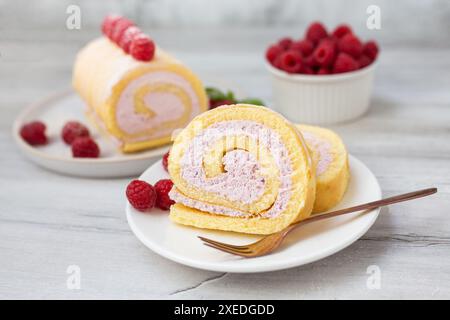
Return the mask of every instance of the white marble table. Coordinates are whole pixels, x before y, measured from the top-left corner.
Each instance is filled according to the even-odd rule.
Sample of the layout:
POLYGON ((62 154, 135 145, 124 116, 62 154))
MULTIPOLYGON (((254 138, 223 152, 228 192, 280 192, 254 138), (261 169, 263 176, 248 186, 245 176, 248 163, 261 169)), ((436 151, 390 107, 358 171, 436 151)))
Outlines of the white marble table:
MULTIPOLYGON (((134 237, 127 224, 124 212, 124 189, 129 179, 93 180, 62 176, 41 169, 26 160, 18 151, 10 135, 12 121, 24 106, 38 99, 69 86, 72 62, 77 48, 94 35, 94 31, 42 31, 3 33, 0 48, 0 298, 55 298, 59 299, 106 298, 232 299, 236 298, 295 299, 317 298, 324 299, 365 298, 450 298, 450 58, 450 48, 384 47, 376 78, 372 107, 369 113, 358 121, 331 127, 344 137, 350 152, 365 162, 377 176, 385 196, 436 185, 440 192, 431 198, 396 205, 384 210, 370 231, 350 247, 332 256, 312 264, 284 271, 250 275, 207 272, 179 265, 152 253, 134 237), (75 264, 81 268, 81 288, 72 290, 67 287, 67 267, 75 264), (376 265, 381 273, 381 288, 369 289, 367 268, 376 265)), ((204 77, 213 77, 238 86, 247 93, 270 102, 269 78, 264 69, 261 53, 266 44, 285 32, 284 30, 214 30, 200 32, 189 30, 151 31, 160 45, 170 50, 204 77)))

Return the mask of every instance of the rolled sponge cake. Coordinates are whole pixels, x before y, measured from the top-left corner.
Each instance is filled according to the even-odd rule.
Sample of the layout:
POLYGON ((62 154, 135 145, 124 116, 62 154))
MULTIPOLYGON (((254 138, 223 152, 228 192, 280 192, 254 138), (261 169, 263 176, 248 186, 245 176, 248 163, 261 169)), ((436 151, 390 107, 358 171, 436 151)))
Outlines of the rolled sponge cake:
POLYGON ((107 135, 118 144, 119 149, 124 152, 135 152, 171 142, 171 133, 176 129, 184 127, 197 115, 206 110, 208 102, 205 91, 201 82, 196 75, 180 62, 157 46, 154 58, 150 61, 138 61, 130 55, 123 52, 121 48, 105 37, 101 37, 90 42, 78 53, 74 66, 73 75, 73 85, 75 89, 88 106, 88 117, 107 135))
POLYGON ((338 135, 331 130, 319 127, 306 125, 297 125, 297 126, 304 138, 312 155, 313 160, 316 166, 316 194, 313 213, 318 213, 327 211, 339 203, 343 197, 348 185, 350 176, 348 160, 348 154, 344 144, 338 135))
POLYGON ((174 186, 170 193, 171 198, 176 202, 170 209, 170 217, 174 222, 195 227, 255 234, 269 234, 279 231, 295 221, 307 218, 311 213, 314 201, 315 189, 315 168, 305 142, 297 129, 282 116, 264 107, 241 104, 219 107, 199 115, 177 135, 170 153, 168 168, 174 186))

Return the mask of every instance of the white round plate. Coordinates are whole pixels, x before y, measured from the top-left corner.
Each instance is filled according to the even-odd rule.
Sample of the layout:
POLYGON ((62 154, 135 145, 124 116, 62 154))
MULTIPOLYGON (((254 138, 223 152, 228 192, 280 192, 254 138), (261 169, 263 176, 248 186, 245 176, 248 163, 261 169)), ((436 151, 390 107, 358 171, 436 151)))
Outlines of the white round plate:
MULTIPOLYGON (((280 270, 298 266, 313 262, 333 254, 345 248, 361 237, 374 223, 379 213, 379 209, 370 211, 350 214, 312 223, 299 228, 291 233, 280 248, 273 253, 265 256, 249 259, 228 254, 203 245, 197 236, 202 236, 229 243, 244 244, 255 241, 261 237, 235 233, 201 229, 179 225, 170 221, 167 211, 155 209, 148 213, 141 213, 127 204, 126 209, 127 219, 130 226, 137 238, 153 251, 167 258, 182 264, 201 269, 223 272, 246 273, 262 272, 280 270)), ((351 177, 348 189, 342 201, 335 209, 348 207, 367 202, 381 199, 381 190, 377 180, 371 171, 360 161, 354 157, 349 156, 351 177)), ((153 183, 169 176, 159 161, 145 171, 139 179, 153 183)))
POLYGON ((77 176, 90 177, 116 177, 135 176, 141 173, 170 149, 169 145, 134 154, 122 154, 108 138, 98 133, 97 129, 88 122, 84 114, 85 104, 73 90, 68 90, 49 97, 30 106, 21 113, 13 125, 13 136, 18 146, 29 159, 41 166, 59 173, 77 176), (101 158, 73 158, 70 146, 66 145, 60 137, 60 133, 63 126, 69 120, 77 120, 88 126, 91 134, 99 145, 101 152, 101 158), (22 139, 19 133, 20 129, 23 124, 34 120, 41 120, 46 124, 49 143, 44 146, 31 146, 22 139))

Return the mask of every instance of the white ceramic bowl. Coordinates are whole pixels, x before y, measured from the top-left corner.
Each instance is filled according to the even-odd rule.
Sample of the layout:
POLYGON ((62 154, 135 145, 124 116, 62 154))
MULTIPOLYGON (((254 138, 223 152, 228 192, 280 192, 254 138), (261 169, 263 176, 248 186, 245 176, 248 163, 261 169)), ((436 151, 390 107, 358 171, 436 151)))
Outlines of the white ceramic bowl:
POLYGON ((331 75, 316 75, 290 74, 275 68, 267 63, 267 68, 271 74, 273 90, 275 109, 290 120, 296 123, 323 124, 331 124, 350 120, 358 117, 368 111, 376 62, 370 65, 362 69, 351 72, 331 75))

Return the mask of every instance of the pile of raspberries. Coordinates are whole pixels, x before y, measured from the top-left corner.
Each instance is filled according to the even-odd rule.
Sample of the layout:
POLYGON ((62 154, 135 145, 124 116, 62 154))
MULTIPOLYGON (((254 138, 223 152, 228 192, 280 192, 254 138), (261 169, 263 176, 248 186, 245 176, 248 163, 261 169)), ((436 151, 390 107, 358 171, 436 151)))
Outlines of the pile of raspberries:
POLYGON ((102 33, 123 50, 126 54, 130 54, 134 59, 142 61, 149 61, 153 59, 155 51, 155 45, 153 41, 137 27, 136 27, 132 21, 124 17, 117 15, 107 15, 103 21, 102 26, 102 33))
POLYGON ((265 55, 268 62, 276 68, 291 74, 299 74, 322 75, 335 74, 349 72, 363 68, 375 61, 379 51, 377 43, 371 40, 364 43, 356 36, 348 25, 342 24, 336 27, 333 32, 329 33, 321 22, 314 22, 309 25, 306 31, 304 38, 296 41, 288 37, 282 38, 275 44, 268 47, 265 55))

